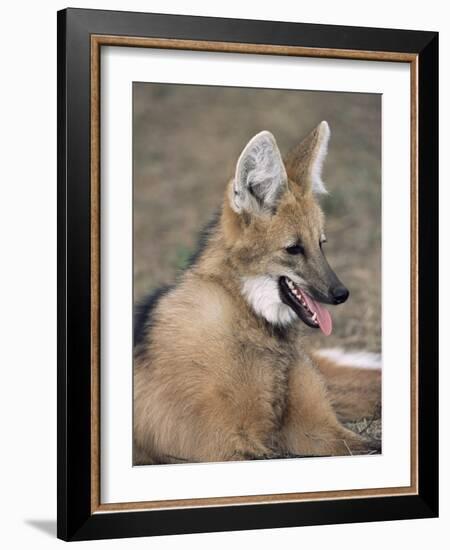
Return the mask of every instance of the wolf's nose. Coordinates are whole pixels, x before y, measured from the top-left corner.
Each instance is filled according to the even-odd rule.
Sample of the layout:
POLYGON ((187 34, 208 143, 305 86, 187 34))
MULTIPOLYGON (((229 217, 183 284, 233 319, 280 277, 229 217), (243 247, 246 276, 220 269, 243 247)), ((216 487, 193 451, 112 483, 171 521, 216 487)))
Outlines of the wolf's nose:
POLYGON ((331 293, 333 297, 335 304, 340 304, 344 302, 348 299, 349 293, 348 289, 343 286, 340 285, 335 287, 331 289, 331 293))

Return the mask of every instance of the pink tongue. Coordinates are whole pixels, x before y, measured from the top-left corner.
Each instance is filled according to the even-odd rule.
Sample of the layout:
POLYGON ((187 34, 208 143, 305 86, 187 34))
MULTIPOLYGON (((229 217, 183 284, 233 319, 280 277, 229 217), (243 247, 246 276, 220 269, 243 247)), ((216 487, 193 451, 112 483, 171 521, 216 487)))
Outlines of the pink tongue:
POLYGON ((302 295, 310 310, 317 313, 317 321, 322 332, 327 336, 331 335, 332 329, 332 319, 327 309, 319 303, 302 291, 302 295))

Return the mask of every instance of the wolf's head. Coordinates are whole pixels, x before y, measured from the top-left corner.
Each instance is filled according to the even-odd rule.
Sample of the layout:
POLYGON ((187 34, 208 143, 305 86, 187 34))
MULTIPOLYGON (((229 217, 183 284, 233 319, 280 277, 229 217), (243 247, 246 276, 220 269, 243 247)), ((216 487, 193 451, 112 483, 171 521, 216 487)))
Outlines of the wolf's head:
POLYGON ((243 150, 238 160, 234 179, 229 184, 224 212, 225 236, 230 247, 230 261, 241 282, 243 295, 257 314, 262 316, 272 324, 286 325, 299 318, 310 327, 319 328, 327 335, 331 333, 332 321, 329 312, 322 304, 340 304, 347 300, 349 293, 326 261, 322 246, 326 239, 324 227, 324 217, 318 202, 318 196, 326 192, 321 176, 323 162, 326 155, 330 133, 328 124, 324 120, 283 160, 274 137, 270 132, 264 131, 253 137, 243 150))

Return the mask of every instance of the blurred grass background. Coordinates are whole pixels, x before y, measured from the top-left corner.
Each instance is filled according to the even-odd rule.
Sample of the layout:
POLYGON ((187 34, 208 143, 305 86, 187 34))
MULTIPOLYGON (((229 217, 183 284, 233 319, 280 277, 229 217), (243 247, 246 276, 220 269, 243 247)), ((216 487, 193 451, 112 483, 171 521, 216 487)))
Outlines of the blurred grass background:
POLYGON ((264 129, 273 132, 283 155, 322 120, 328 120, 331 130, 331 140, 323 175, 329 194, 322 202, 327 218, 327 234, 326 255, 338 275, 351 291, 347 304, 331 309, 335 328, 329 338, 311 329, 309 341, 312 347, 341 347, 381 352, 381 95, 371 94, 270 90, 165 84, 134 83, 133 136, 134 171, 134 298, 137 303, 149 292, 162 285, 173 283, 194 249, 199 231, 221 204, 226 182, 233 173, 239 153, 253 135, 264 129))

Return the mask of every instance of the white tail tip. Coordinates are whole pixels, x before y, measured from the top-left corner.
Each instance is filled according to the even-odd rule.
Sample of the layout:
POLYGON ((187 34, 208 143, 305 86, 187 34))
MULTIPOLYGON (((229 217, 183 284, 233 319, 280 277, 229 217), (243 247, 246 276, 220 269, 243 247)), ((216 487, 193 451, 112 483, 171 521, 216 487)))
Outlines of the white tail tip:
POLYGON ((341 348, 331 348, 315 351, 314 354, 316 355, 333 361, 339 365, 344 366, 365 369, 381 369, 382 365, 382 361, 381 354, 377 353, 369 352, 363 350, 355 351, 345 351, 341 348))

